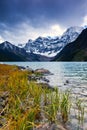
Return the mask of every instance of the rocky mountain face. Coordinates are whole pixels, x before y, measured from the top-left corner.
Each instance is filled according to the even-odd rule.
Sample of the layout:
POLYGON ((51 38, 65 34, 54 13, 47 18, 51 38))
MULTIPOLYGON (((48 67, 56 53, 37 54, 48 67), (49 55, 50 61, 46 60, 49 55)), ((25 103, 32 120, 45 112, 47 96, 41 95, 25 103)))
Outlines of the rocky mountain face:
POLYGON ((19 45, 20 48, 24 48, 26 51, 27 52, 37 54, 43 55, 49 57, 53 57, 59 53, 67 44, 75 40, 76 40, 76 39, 82 31, 83 29, 83 27, 72 27, 68 28, 60 38, 58 37, 53 37, 55 38, 49 37, 38 37, 37 39, 33 40, 30 39, 25 45, 26 46, 19 45))
POLYGON ((84 29, 77 39, 73 42, 72 42, 64 47, 62 51, 57 55, 56 56, 54 59, 54 61, 87 61, 87 29, 84 29))

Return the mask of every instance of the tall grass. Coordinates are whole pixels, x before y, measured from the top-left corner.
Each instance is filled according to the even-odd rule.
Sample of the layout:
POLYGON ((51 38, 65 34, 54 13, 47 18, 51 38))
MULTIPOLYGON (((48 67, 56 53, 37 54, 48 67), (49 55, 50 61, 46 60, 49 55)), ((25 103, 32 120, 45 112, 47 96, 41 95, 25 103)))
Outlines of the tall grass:
POLYGON ((70 109, 71 105, 70 98, 70 92, 69 91, 65 91, 62 95, 61 99, 61 103, 60 106, 62 119, 64 122, 67 122, 69 114, 70 114, 70 109))
POLYGON ((81 124, 83 127, 84 120, 84 116, 85 108, 83 103, 82 105, 82 101, 80 99, 76 99, 76 106, 78 111, 77 116, 77 117, 79 124, 81 124))
MULTIPOLYGON (((36 128, 44 122, 47 121, 45 122, 53 123, 53 122, 57 123, 60 121, 57 119, 62 118, 63 123, 67 122, 69 117, 71 105, 70 96, 70 92, 68 91, 62 92, 57 88, 56 88, 53 90, 44 87, 44 84, 38 84, 34 81, 29 81, 27 77, 33 73, 28 71, 23 71, 19 70, 16 66, 2 65, 0 65, 0 93, 3 94, 3 92, 8 92, 9 94, 7 104, 5 107, 5 113, 4 117, 6 120, 6 122, 1 129, 2 130, 30 130, 36 128)), ((83 120, 83 115, 84 115, 82 106, 80 105, 82 104, 77 103, 78 110, 81 111, 81 120, 83 120)))

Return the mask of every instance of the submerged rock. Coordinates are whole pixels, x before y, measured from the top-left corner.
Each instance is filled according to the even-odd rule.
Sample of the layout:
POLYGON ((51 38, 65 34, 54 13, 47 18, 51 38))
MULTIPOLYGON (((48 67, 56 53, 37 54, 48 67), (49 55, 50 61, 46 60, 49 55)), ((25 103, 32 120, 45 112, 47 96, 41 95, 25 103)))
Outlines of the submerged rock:
POLYGON ((69 80, 66 80, 64 84, 65 85, 69 84, 69 80))

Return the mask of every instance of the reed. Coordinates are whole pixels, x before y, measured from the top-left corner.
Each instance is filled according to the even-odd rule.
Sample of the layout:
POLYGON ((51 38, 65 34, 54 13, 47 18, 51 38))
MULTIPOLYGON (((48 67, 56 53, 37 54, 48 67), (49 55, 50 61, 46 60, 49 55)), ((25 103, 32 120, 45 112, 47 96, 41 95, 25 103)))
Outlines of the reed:
POLYGON ((62 119, 65 123, 66 122, 68 121, 68 117, 70 112, 71 105, 70 98, 70 92, 68 90, 64 92, 63 93, 61 98, 61 102, 60 107, 62 119))

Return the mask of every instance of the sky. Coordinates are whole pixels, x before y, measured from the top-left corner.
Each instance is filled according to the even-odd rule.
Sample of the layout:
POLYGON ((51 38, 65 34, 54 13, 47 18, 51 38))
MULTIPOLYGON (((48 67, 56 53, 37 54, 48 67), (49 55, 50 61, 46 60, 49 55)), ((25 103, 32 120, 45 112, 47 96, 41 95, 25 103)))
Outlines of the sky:
POLYGON ((34 39, 40 36, 46 37, 44 36, 50 36, 55 37, 53 36, 58 36, 62 35, 64 31, 68 28, 72 26, 82 26, 87 25, 87 0, 0 0, 0 43, 4 41, 8 41, 14 44, 25 43, 30 39, 34 39))

